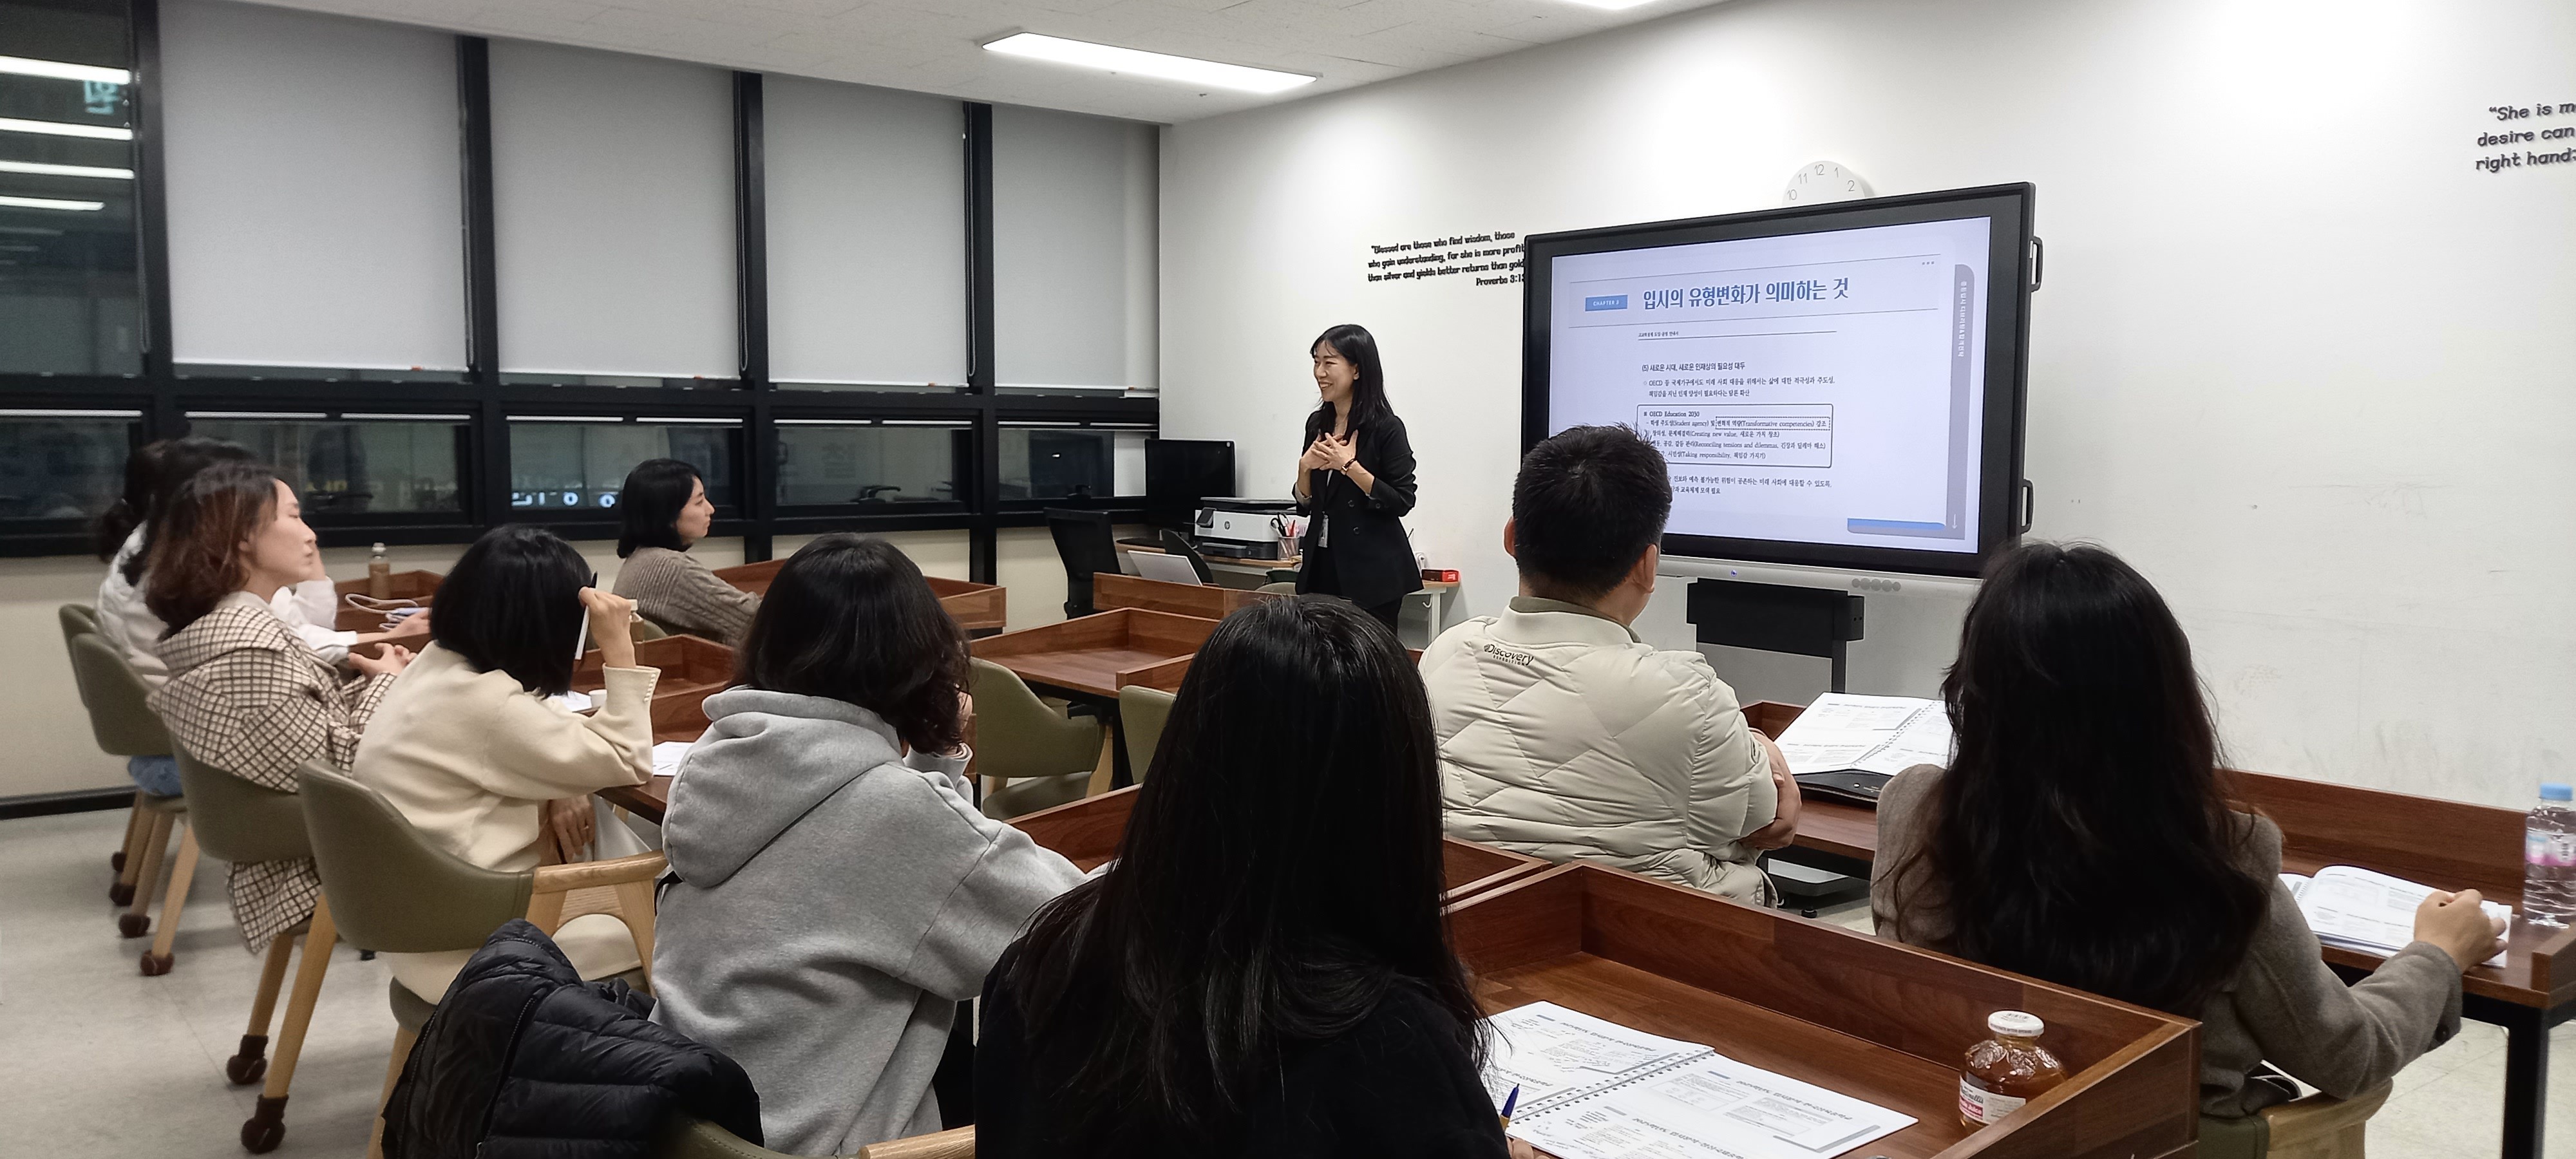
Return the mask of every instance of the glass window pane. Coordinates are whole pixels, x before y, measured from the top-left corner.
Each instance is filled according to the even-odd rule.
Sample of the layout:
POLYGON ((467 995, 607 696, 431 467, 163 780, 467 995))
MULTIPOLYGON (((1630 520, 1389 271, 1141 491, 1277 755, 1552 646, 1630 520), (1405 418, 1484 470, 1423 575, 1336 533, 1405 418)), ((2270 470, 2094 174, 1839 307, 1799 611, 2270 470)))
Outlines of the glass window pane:
POLYGON ((610 510, 628 473, 640 462, 656 458, 680 459, 698 468, 712 503, 722 511, 734 507, 734 468, 742 432, 738 425, 658 423, 512 421, 510 427, 511 507, 523 510, 610 510))
POLYGON ((139 417, 34 417, 0 412, 0 519, 91 519, 105 510, 122 494, 125 461, 139 433, 139 417))
POLYGON ((381 514, 461 514, 466 508, 460 481, 470 475, 470 424, 461 419, 415 420, 338 419, 320 420, 234 419, 190 416, 190 434, 229 440, 247 447, 295 489, 307 517, 323 518, 381 514))
POLYGON ((958 465, 965 459, 972 432, 964 426, 858 425, 813 425, 784 422, 778 426, 777 502, 783 506, 865 503, 877 504, 959 502, 958 465))
POLYGON ((1143 448, 1148 431, 1086 428, 1005 427, 1000 433, 1000 498, 1005 499, 1082 499, 1141 495, 1144 489, 1143 448))
POLYGON ((136 226, 127 20, 123 0, 0 0, 0 53, 87 69, 86 79, 0 73, 0 116, 19 124, 0 133, 0 187, 0 371, 78 374, 135 374, 141 372, 142 316, 136 226))
POLYGON ((1152 125, 1053 111, 996 105, 993 117, 996 385, 1013 392, 1154 388, 1158 380, 1157 129, 1152 125))
POLYGON ((732 97, 729 73, 698 64, 495 38, 490 54, 500 369, 514 373, 728 379, 739 373, 735 286, 735 207, 732 97))
POLYGON ((466 365, 455 37, 428 29, 233 3, 164 4, 162 87, 174 352, 178 362, 239 365, 245 375, 285 366, 310 368, 459 369, 466 365))
POLYGON ((870 384, 908 388, 957 387, 967 378, 966 235, 960 105, 957 100, 773 74, 765 80, 763 103, 771 374, 775 381, 805 385, 870 384))

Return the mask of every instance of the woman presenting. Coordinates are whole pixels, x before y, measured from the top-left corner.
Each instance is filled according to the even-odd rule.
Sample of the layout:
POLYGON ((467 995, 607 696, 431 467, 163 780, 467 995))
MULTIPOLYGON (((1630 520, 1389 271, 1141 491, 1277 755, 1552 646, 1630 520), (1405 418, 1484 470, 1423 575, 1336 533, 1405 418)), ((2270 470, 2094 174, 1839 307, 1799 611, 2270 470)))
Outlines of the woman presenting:
POLYGON ((1386 404, 1377 345, 1367 329, 1346 323, 1326 330, 1309 349, 1321 403, 1305 425, 1306 448, 1300 459, 1295 494, 1308 521, 1300 545, 1303 557, 1298 592, 1341 595, 1393 630, 1403 596, 1422 588, 1419 567, 1400 519, 1415 506, 1414 456, 1403 423, 1386 404))

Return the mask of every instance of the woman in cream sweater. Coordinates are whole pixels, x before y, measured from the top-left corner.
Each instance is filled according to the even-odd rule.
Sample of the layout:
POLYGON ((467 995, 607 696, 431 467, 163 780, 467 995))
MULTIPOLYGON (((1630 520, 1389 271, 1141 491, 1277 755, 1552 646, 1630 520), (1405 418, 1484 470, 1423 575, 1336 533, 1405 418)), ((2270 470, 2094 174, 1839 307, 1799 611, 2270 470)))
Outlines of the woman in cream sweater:
MULTIPOLYGON (((548 861, 579 859, 596 841, 600 857, 641 852, 641 844, 616 824, 598 825, 592 791, 643 782, 651 776, 650 700, 660 671, 636 665, 631 602, 588 586, 588 566, 569 544, 544 529, 509 525, 488 533, 469 549, 441 586, 431 643, 384 699, 357 751, 353 776, 382 794, 437 845, 465 860, 496 871, 526 871, 548 861), (584 619, 604 661, 605 703, 586 716, 551 699, 570 689, 584 619)), ((640 959, 621 923, 604 914, 567 922, 555 939, 584 977, 599 977, 635 968, 640 959)), ((424 1000, 437 1002, 471 951, 385 955, 397 980, 424 1000)))

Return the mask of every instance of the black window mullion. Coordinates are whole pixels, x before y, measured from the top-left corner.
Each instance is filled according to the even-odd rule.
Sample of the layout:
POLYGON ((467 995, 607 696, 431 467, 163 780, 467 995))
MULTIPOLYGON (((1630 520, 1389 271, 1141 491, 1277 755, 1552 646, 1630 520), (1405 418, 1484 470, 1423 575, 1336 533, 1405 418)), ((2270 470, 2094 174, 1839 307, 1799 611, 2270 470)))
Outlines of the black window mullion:
POLYGON ((982 583, 996 583, 998 554, 999 429, 993 401, 997 393, 996 358, 992 106, 969 102, 965 107, 964 145, 967 251, 969 391, 979 401, 969 500, 978 518, 970 533, 970 580, 982 583))
POLYGON ((762 74, 737 70, 733 75, 735 158, 739 376, 752 404, 739 468, 745 489, 742 508, 750 526, 743 536, 744 559, 755 563, 772 557, 776 498, 775 466, 776 438, 771 411, 773 386, 770 380, 766 255, 765 188, 765 106, 762 74))
POLYGON ((494 527, 511 519, 509 434, 500 380, 489 43, 485 37, 456 37, 464 286, 469 378, 475 394, 474 468, 468 488, 468 511, 479 526, 494 527))

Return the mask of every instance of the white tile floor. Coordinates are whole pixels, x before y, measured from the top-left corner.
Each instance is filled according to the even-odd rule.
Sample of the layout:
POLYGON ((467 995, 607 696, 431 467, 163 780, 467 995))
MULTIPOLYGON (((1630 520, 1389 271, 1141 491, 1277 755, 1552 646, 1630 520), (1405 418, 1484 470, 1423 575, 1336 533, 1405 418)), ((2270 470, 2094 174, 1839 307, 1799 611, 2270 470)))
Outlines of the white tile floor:
MULTIPOLYGON (((219 866, 201 869, 176 942, 177 967, 165 977, 143 978, 135 967, 146 940, 118 938, 105 892, 111 877, 105 856, 122 836, 122 813, 94 813, 0 822, 0 1159, 239 1159, 238 1126, 251 1113, 257 1089, 228 1087, 221 1070, 243 1031, 259 963, 244 951, 228 915, 219 866)), ((385 997, 387 972, 344 946, 335 953, 293 1086, 279 1158, 362 1156, 394 1028, 385 997)), ((2372 1159, 2474 1159, 2498 1154, 2504 1035, 2497 1029, 2470 1022, 2458 1039, 2406 1069, 2370 1131, 2372 1159)), ((2556 1035, 2560 1066, 2551 1083, 2552 1157, 2576 1158, 2576 1023, 2556 1035)), ((1865 930, 1866 907, 1855 905, 1825 916, 1865 930)))

